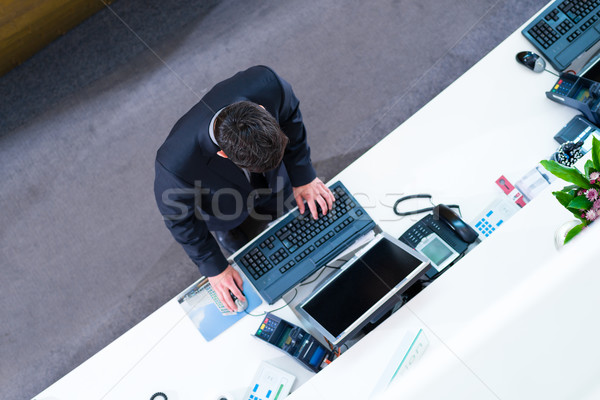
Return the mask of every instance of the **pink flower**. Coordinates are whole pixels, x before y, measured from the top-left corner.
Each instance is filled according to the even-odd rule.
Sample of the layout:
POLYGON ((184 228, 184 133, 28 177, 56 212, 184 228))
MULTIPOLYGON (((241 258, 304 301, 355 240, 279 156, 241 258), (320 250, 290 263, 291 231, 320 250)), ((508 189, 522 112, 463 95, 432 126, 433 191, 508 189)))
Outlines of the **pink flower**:
POLYGON ((585 193, 586 198, 591 201, 594 201, 598 199, 598 192, 597 190, 592 188, 593 189, 588 189, 585 193))
POLYGON ((581 196, 584 195, 585 191, 584 189, 580 189, 577 193, 577 196, 581 196))
POLYGON ((589 174, 590 182, 591 183, 593 184, 600 179, 600 172, 593 172, 589 174))
POLYGON ((585 214, 585 218, 589 221, 594 221, 597 217, 598 219, 598 212, 592 209, 593 210, 588 210, 585 214))
POLYGON ((597 200, 593 203, 592 208, 598 211, 600 208, 600 199, 597 200))

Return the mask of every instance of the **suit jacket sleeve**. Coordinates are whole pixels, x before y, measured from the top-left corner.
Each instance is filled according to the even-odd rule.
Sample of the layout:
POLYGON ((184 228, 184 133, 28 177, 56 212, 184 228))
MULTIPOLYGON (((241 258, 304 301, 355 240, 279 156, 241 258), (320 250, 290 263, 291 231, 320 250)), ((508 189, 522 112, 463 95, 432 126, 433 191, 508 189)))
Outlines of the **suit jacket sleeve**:
POLYGON ((186 252, 204 276, 211 277, 219 274, 228 266, 228 262, 223 255, 215 239, 209 231, 205 222, 195 216, 195 188, 165 169, 160 163, 155 162, 155 178, 154 189, 157 204, 167 227, 177 242, 181 244, 186 252))
POLYGON ((280 77, 276 75, 280 84, 282 93, 282 98, 279 113, 279 123, 282 130, 289 138, 289 142, 284 154, 283 160, 293 187, 303 186, 315 179, 316 173, 311 163, 310 154, 310 149, 307 142, 307 135, 299 107, 299 101, 295 95, 290 84, 280 77))

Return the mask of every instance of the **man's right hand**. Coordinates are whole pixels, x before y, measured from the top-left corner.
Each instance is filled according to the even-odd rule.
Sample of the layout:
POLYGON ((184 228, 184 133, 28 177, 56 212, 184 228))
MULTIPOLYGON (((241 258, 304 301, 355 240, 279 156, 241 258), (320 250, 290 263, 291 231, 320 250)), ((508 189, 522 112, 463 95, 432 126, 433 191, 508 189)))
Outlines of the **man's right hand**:
POLYGON ((328 211, 332 209, 335 198, 331 191, 319 178, 315 178, 314 180, 307 184, 297 187, 293 187, 293 192, 300 214, 304 214, 305 210, 304 200, 306 202, 312 216, 315 220, 319 218, 318 212, 315 203, 319 205, 322 211, 322 215, 326 215, 328 211))
POLYGON ((228 267, 221 273, 215 276, 208 278, 209 282, 221 301, 230 311, 237 312, 237 307, 232 298, 230 292, 243 302, 245 298, 241 291, 243 288, 243 281, 239 273, 230 264, 228 267))

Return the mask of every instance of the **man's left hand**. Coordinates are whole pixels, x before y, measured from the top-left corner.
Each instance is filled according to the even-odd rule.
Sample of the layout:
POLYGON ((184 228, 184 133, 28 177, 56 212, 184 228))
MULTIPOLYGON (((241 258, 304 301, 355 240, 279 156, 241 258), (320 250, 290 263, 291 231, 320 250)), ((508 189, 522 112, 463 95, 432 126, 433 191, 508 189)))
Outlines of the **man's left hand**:
POLYGON ((306 202, 313 218, 318 220, 319 214, 318 216, 317 208, 315 203, 319 204, 324 216, 327 212, 327 211, 332 209, 334 199, 334 195, 330 190, 319 178, 315 178, 313 181, 305 185, 293 188, 293 193, 300 212, 302 214, 304 214, 305 210, 304 200, 306 202))

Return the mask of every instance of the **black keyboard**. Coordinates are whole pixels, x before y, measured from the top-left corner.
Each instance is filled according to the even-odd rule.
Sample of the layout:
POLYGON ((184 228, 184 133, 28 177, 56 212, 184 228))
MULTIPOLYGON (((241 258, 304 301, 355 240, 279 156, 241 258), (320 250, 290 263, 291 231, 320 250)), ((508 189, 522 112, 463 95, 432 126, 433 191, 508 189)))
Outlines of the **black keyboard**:
POLYGON ((361 235, 374 228, 375 224, 356 200, 339 181, 330 187, 335 197, 332 210, 322 216, 319 208, 319 218, 315 221, 308 210, 302 215, 297 209, 283 218, 234 256, 233 260, 247 275, 265 299, 274 301, 307 276, 333 259, 350 245, 361 235))
POLYGON ((580 55, 589 49, 600 40, 600 0, 566 0, 554 2, 522 31, 523 35, 532 43, 550 63, 557 71, 563 71, 580 55))
MULTIPOLYGON (((317 220, 313 219, 307 207, 305 213, 292 220, 279 229, 272 235, 261 241, 258 246, 254 248, 242 257, 242 264, 250 271, 253 278, 257 279, 276 266, 283 273, 308 256, 319 247, 329 241, 337 233, 355 220, 353 216, 349 215, 349 211, 356 207, 356 203, 350 197, 343 188, 339 186, 332 191, 336 200, 333 204, 333 209, 317 220), (274 249, 276 244, 276 237, 284 245, 272 252, 268 259, 260 249, 274 249), (300 248, 321 233, 325 232, 319 238, 299 252, 300 248), (337 220, 341 220, 339 224, 334 224, 337 220), (282 265, 287 258, 291 259, 282 265), (295 257, 289 257, 291 253, 295 257)), ((356 209, 355 215, 359 217, 365 213, 360 209, 356 209)))

